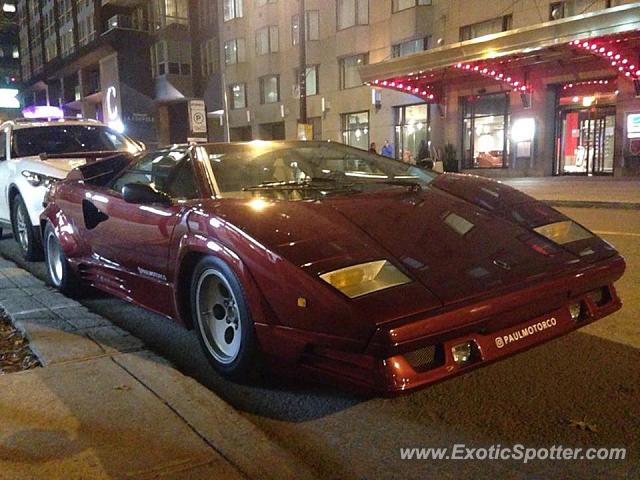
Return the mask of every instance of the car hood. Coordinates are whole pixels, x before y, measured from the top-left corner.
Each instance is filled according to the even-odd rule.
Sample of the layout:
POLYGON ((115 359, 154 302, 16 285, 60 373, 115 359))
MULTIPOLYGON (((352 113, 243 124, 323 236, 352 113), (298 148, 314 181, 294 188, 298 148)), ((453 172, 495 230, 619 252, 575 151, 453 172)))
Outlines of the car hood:
MULTIPOLYGON (((527 240, 533 237, 542 242, 527 226, 458 197, 439 188, 431 187, 416 191, 399 187, 373 193, 331 198, 322 201, 268 202, 257 211, 249 207, 246 200, 228 200, 220 203, 217 212, 267 247, 314 276, 324 272, 370 260, 387 258, 425 287, 445 305, 488 294, 522 284, 539 280, 577 266, 587 260, 569 249, 558 248, 553 255, 546 255, 531 247, 527 240)), ((543 218, 548 223, 566 217, 552 210, 556 214, 543 218)), ((530 205, 541 205, 526 196, 530 205)), ((608 248, 609 256, 616 252, 608 248)), ((596 242, 606 245, 594 236, 596 242)))
POLYGON ((44 160, 39 157, 30 157, 21 160, 21 169, 32 171, 56 178, 65 178, 69 172, 75 168, 82 166, 86 164, 86 157, 62 158, 49 158, 44 160))

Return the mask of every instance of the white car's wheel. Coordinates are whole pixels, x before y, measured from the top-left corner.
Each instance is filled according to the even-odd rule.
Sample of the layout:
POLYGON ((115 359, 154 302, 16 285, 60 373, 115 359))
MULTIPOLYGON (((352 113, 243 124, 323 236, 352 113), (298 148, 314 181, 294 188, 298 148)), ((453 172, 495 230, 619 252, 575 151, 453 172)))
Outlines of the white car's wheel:
POLYGON ((27 260, 34 261, 42 260, 42 246, 39 231, 32 225, 28 211, 21 195, 17 194, 13 200, 11 207, 11 212, 12 228, 14 237, 21 249, 23 255, 27 260))

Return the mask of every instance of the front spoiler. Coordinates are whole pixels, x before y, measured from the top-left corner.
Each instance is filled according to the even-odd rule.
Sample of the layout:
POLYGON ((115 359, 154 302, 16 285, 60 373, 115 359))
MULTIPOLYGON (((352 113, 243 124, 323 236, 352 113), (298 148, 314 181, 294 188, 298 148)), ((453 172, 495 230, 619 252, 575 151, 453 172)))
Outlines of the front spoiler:
MULTIPOLYGON (((384 355, 380 350, 376 353, 369 349, 363 353, 346 352, 336 348, 309 345, 298 359, 298 364, 308 377, 337 384, 345 388, 361 392, 382 394, 391 396, 421 388, 433 383, 458 375, 528 349, 568 333, 617 311, 623 306, 612 283, 624 273, 624 262, 619 256, 603 262, 586 274, 581 275, 578 282, 564 283, 570 293, 550 310, 522 316, 522 309, 518 309, 518 317, 522 321, 513 321, 501 328, 487 330, 485 321, 468 322, 462 317, 458 328, 437 333, 432 331, 428 334, 422 329, 412 329, 412 334, 423 333, 404 344, 412 346, 412 351, 403 349, 384 355), (427 368, 415 368, 408 359, 409 354, 427 346, 437 344, 443 356, 435 366, 427 368), (471 342, 474 353, 469 363, 458 364, 453 360, 452 347, 467 342, 471 342), (582 306, 579 318, 572 318, 569 307, 578 304, 582 306), (605 291, 606 301, 597 301, 595 297, 605 291), (577 283, 580 287, 578 293, 573 288, 577 283)), ((539 295, 559 281, 557 280, 540 285, 539 295)), ((530 296, 527 302, 534 306, 542 297, 530 296)), ((425 318, 417 324, 425 325, 425 318)), ((463 314, 466 309, 461 309, 458 313, 463 314)))

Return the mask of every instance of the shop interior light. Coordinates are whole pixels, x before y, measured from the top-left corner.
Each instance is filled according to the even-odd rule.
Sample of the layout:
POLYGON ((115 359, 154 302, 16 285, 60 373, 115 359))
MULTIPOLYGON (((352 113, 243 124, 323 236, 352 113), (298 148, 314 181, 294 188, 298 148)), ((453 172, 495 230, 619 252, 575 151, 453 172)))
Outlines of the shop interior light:
POLYGON ((17 89, 5 88, 0 88, 0 108, 20 108, 20 103, 17 97, 19 92, 17 89))
POLYGON ((519 142, 532 141, 535 135, 535 119, 531 117, 524 118, 520 118, 515 120, 512 126, 511 133, 512 140, 515 142, 519 142))

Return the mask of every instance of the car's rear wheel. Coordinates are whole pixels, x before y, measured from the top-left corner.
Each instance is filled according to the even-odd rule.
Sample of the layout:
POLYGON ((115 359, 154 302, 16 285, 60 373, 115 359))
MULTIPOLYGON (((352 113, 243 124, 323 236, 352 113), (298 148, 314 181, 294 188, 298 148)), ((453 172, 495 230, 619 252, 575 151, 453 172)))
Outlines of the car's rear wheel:
POLYGON ((11 215, 13 235, 19 246, 25 259, 32 261, 37 261, 42 259, 42 246, 38 230, 32 225, 27 208, 21 195, 17 194, 12 202, 11 215))
POLYGON ((243 287, 235 274, 227 264, 215 257, 205 257, 197 265, 193 274, 191 286, 191 301, 193 317, 200 342, 206 356, 214 368, 223 375, 238 380, 246 380, 259 370, 256 360, 258 351, 253 322, 243 287))
POLYGON ((68 260, 66 256, 51 224, 47 223, 44 233, 45 261, 46 261, 48 277, 51 284, 65 294, 77 294, 80 290, 81 284, 74 271, 70 268, 68 260))

